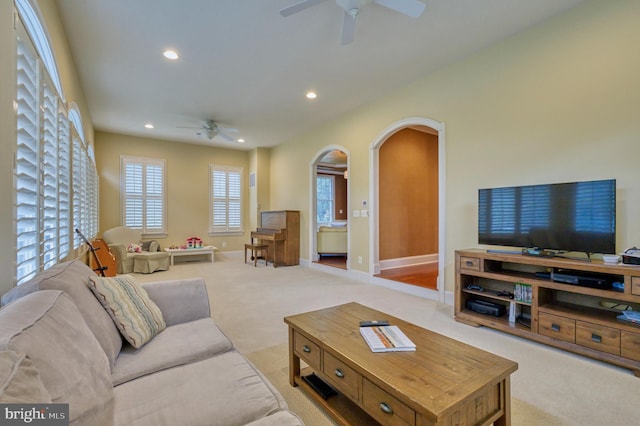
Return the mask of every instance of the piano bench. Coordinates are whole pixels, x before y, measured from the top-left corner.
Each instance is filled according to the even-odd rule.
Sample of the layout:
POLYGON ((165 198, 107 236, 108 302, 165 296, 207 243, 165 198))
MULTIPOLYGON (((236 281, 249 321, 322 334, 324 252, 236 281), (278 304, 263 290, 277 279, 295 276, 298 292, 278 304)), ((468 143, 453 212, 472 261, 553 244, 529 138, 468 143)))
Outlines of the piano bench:
MULTIPOLYGON (((251 260, 254 260, 254 267, 257 266, 257 261, 260 257, 265 260, 265 266, 268 266, 268 257, 269 245, 265 244, 245 244, 244 255, 244 262, 247 263, 247 250, 251 250, 251 260)), ((275 262, 274 265, 275 268, 275 262)))

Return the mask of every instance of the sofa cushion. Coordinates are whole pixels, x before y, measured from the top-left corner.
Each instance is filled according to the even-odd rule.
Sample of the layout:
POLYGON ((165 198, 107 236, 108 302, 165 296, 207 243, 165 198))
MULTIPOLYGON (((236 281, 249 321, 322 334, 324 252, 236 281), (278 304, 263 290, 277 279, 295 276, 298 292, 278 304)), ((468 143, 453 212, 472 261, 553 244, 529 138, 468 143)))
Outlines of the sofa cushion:
POLYGON ((168 368, 201 360, 233 349, 232 343, 219 329, 211 318, 205 318, 199 320, 175 325, 168 327, 140 349, 136 349, 128 345, 124 345, 123 349, 118 358, 112 374, 112 381, 114 386, 144 375, 168 368))
POLYGON ((41 379, 38 371, 26 354, 13 351, 2 351, 0 354, 0 403, 4 404, 9 403, 52 403, 51 396, 44 386, 41 379))
POLYGON ((130 381, 115 387, 115 402, 116 410, 115 425, 139 426, 144 425, 176 425, 180 424, 233 426, 246 424, 288 408, 282 398, 247 360, 234 350, 205 360, 165 370, 130 381))
POLYGON ((122 338, 110 316, 102 307, 100 303, 88 287, 87 283, 90 277, 96 277, 95 273, 85 264, 76 260, 56 265, 39 274, 35 278, 15 287, 1 298, 4 305, 25 295, 40 290, 62 290, 72 298, 89 328, 93 333, 106 354, 111 368, 115 365, 115 361, 121 349, 122 343, 122 338))
POLYGON ((156 334, 165 329, 166 325, 162 313, 158 307, 149 297, 145 289, 130 275, 122 275, 114 277, 102 277, 94 276, 89 279, 89 286, 111 317, 118 329, 128 342, 136 349, 141 347, 152 339, 156 334))
POLYGON ((32 360, 53 403, 69 403, 70 424, 75 425, 87 424, 100 425, 113 424, 113 392, 108 359, 71 298, 63 291, 44 290, 32 293, 13 302, 0 310, 0 350, 9 350, 26 354, 32 360))

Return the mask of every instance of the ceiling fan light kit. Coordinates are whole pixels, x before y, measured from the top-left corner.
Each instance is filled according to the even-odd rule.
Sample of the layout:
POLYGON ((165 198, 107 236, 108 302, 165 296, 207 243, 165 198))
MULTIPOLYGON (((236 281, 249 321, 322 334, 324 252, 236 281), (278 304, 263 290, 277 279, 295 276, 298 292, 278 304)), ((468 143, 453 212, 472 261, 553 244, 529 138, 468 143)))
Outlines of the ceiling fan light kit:
MULTIPOLYGON (((422 15, 426 5, 421 1, 417 0, 335 0, 337 5, 344 10, 343 22, 341 40, 341 45, 346 45, 352 42, 354 38, 356 17, 360 14, 361 9, 371 3, 375 3, 386 8, 390 9, 410 17, 416 18, 422 15)), ((282 9, 280 12, 283 18, 302 11, 327 0, 303 0, 282 9)))

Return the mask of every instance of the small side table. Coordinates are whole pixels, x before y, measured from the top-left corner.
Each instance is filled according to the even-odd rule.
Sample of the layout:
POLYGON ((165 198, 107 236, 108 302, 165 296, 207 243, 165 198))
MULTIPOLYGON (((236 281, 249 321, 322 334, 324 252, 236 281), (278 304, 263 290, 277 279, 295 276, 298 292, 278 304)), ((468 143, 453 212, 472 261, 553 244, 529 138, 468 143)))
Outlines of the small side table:
MULTIPOLYGON (((254 261, 254 267, 257 266, 257 261, 259 257, 262 257, 265 261, 265 266, 268 266, 268 256, 269 246, 266 244, 255 244, 245 244, 244 255, 244 262, 247 263, 247 250, 251 250, 251 257, 254 261), (258 256, 259 252, 260 256, 258 256)), ((275 262, 274 265, 275 268, 275 262)))

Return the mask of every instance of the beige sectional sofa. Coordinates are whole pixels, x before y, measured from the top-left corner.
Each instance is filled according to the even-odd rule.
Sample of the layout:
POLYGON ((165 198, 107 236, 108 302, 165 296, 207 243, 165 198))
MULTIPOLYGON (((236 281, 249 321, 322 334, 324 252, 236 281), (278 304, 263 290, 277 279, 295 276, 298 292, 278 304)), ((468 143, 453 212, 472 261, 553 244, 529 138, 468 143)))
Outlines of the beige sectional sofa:
POLYGON ((145 291, 162 313, 167 327, 139 349, 135 349, 123 339, 114 322, 86 283, 95 273, 79 260, 57 265, 4 295, 0 312, 0 384, 0 402, 68 403, 71 425, 251 425, 256 426, 279 425, 302 425, 301 419, 289 411, 283 398, 261 373, 233 347, 232 343, 215 324, 210 315, 207 291, 202 279, 183 280, 144 284, 145 291))

